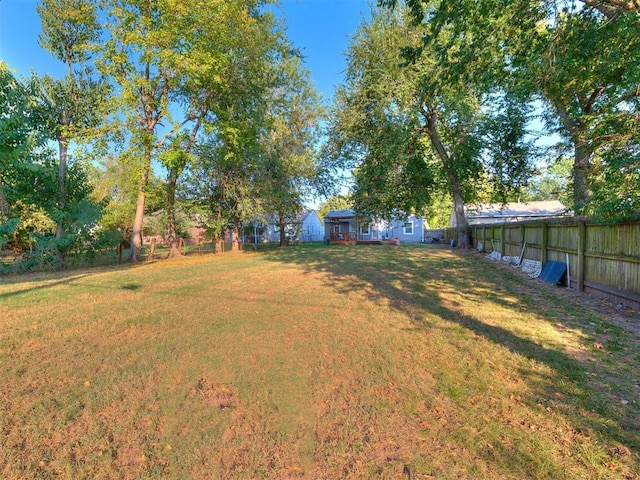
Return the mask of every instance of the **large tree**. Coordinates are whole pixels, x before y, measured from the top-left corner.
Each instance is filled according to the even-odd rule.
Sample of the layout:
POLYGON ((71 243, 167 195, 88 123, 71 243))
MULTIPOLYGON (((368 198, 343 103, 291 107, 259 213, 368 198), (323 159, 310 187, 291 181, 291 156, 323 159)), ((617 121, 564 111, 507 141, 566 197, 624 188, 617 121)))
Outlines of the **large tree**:
MULTIPOLYGON (((256 45, 253 26, 259 23, 259 7, 265 2, 257 0, 105 0, 110 37, 101 46, 100 69, 117 84, 131 135, 130 143, 143 159, 138 176, 138 194, 131 238, 131 261, 137 260, 140 248, 146 190, 153 159, 158 158, 176 136, 187 136, 191 139, 185 148, 191 149, 196 135, 203 122, 218 121, 222 118, 239 117, 241 109, 229 104, 233 89, 242 88, 246 81, 233 86, 229 82, 243 77, 228 75, 231 70, 254 56, 248 47, 256 45)), ((169 172, 169 183, 175 183, 179 175, 175 164, 167 165, 169 172)), ((261 74, 242 67, 242 76, 255 76, 261 74)), ((243 94, 248 98, 255 91, 247 90, 243 94)))
POLYGON ((106 84, 93 78, 88 45, 98 40, 100 31, 97 21, 94 3, 86 0, 41 0, 37 7, 41 20, 40 45, 65 65, 66 73, 62 79, 55 79, 48 75, 41 77, 33 76, 32 81, 39 98, 40 115, 45 121, 47 132, 58 145, 57 177, 58 189, 56 208, 51 213, 57 225, 55 238, 61 239, 71 223, 74 206, 69 197, 69 153, 71 142, 79 138, 89 139, 95 133, 90 131, 100 125, 105 111, 108 92, 106 84))
POLYGON ((529 88, 540 93, 559 121, 559 133, 569 140, 573 153, 573 186, 574 210, 578 213, 594 213, 600 209, 591 197, 595 186, 596 165, 608 162, 603 156, 615 148, 618 155, 624 154, 620 147, 629 137, 633 138, 639 133, 637 119, 633 118, 637 110, 637 89, 640 84, 638 69, 640 58, 639 22, 635 22, 636 28, 632 28, 630 15, 626 15, 615 21, 609 20, 596 9, 586 8, 579 11, 568 11, 551 19, 546 29, 538 29, 536 44, 526 52, 518 51, 518 58, 522 58, 518 65, 529 88))
POLYGON ((264 158, 261 174, 267 208, 270 213, 277 214, 280 232, 280 247, 285 245, 285 227, 287 218, 293 218, 302 210, 304 200, 315 180, 317 171, 315 146, 318 136, 321 111, 319 97, 310 83, 307 70, 303 68, 300 58, 294 53, 290 53, 285 50, 285 55, 275 67, 276 80, 268 92, 267 106, 266 129, 261 140, 264 158))
POLYGON ((7 193, 14 176, 30 153, 33 146, 33 129, 29 113, 29 96, 26 86, 17 79, 6 63, 0 61, 0 108, 3 113, 0 117, 0 223, 7 221, 10 213, 10 204, 7 193))
POLYGON ((158 149, 166 140, 166 135, 159 138, 158 128, 161 121, 169 116, 170 93, 174 90, 177 81, 175 69, 176 56, 180 54, 179 37, 176 33, 173 12, 169 11, 167 3, 147 0, 106 0, 105 5, 106 20, 109 27, 107 40, 98 44, 100 55, 98 62, 99 69, 116 86, 116 93, 121 101, 121 108, 126 127, 130 132, 130 151, 138 153, 142 159, 137 175, 138 179, 136 207, 131 234, 131 262, 137 261, 142 243, 142 230, 147 187, 151 171, 152 160, 158 149))
POLYGON ((174 99, 184 108, 184 116, 193 120, 172 143, 168 152, 161 157, 167 169, 168 219, 167 238, 175 238, 174 222, 177 182, 183 172, 191 166, 194 157, 192 153, 199 143, 209 143, 213 137, 227 147, 228 161, 233 157, 238 161, 248 155, 243 161, 256 160, 257 154, 250 153, 260 131, 260 123, 265 111, 265 100, 272 81, 271 66, 277 51, 283 49, 282 34, 269 11, 260 8, 263 2, 226 2, 225 22, 220 22, 220 11, 209 17, 197 12, 190 21, 200 23, 203 27, 186 34, 191 46, 189 54, 192 60, 184 65, 185 74, 174 99), (231 132, 240 132, 241 136, 227 135, 231 132))
MULTIPOLYGON (((638 167, 638 86, 640 82, 640 16, 637 2, 608 1, 484 0, 463 0, 456 2, 435 2, 428 0, 408 0, 415 23, 419 24, 424 36, 424 45, 411 52, 418 56, 430 45, 438 44, 444 36, 460 40, 455 48, 440 49, 440 59, 453 65, 455 77, 466 78, 470 65, 482 64, 487 72, 501 71, 501 82, 539 95, 549 114, 547 120, 568 143, 574 160, 572 179, 574 208, 577 213, 593 213, 603 217, 612 215, 618 219, 637 211, 638 202, 628 201, 637 185, 632 181, 619 188, 619 172, 624 171, 631 175, 638 167), (622 199, 617 205, 611 194, 622 199)), ((379 0, 381 4, 397 6, 398 0, 379 0)))
POLYGON ((416 210, 422 213, 430 203, 430 195, 444 188, 453 200, 456 224, 459 228, 458 243, 461 247, 466 245, 464 210, 465 202, 477 200, 488 182, 493 186, 491 194, 499 195, 521 186, 530 173, 528 147, 522 140, 527 114, 520 99, 504 89, 499 89, 478 69, 464 79, 453 76, 451 64, 440 60, 440 49, 456 47, 453 37, 442 37, 440 42, 424 46, 421 41, 421 31, 410 21, 405 11, 399 8, 395 13, 384 10, 373 13, 371 21, 360 29, 348 52, 347 84, 338 91, 332 140, 339 148, 336 155, 354 160, 356 184, 354 195, 357 210, 364 215, 400 216, 416 210), (420 55, 407 55, 404 66, 399 52, 407 47, 420 50, 420 55), (492 146, 510 148, 513 155, 506 158, 501 149, 492 146))
POLYGON ((192 92, 201 92, 200 97, 215 100, 203 122, 207 136, 196 143, 194 160, 188 181, 190 195, 206 205, 209 212, 207 223, 210 231, 219 241, 223 233, 229 232, 233 251, 238 248, 238 232, 242 224, 264 218, 267 213, 277 213, 282 218, 298 213, 304 195, 316 172, 313 151, 319 111, 319 102, 297 53, 286 40, 281 28, 267 12, 256 16, 255 26, 238 37, 241 41, 233 50, 238 54, 229 58, 224 78, 228 81, 209 91, 206 82, 192 92))

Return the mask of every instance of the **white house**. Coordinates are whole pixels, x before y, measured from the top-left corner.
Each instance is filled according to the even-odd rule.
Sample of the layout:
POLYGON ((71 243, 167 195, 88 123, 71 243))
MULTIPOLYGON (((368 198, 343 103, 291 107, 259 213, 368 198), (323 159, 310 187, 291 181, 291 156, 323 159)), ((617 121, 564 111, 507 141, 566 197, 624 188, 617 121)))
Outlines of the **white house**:
POLYGON ((302 242, 321 242, 324 237, 324 228, 323 223, 317 213, 313 210, 308 212, 303 213, 301 217, 302 222, 301 235, 302 242))
MULTIPOLYGON (((303 211, 294 218, 289 218, 285 219, 285 234, 290 241, 307 243, 310 242, 321 242, 324 237, 324 229, 323 224, 318 215, 315 211, 303 211)), ((277 217, 273 216, 268 219, 268 223, 264 229, 262 237, 269 242, 280 242, 280 225, 277 217)))

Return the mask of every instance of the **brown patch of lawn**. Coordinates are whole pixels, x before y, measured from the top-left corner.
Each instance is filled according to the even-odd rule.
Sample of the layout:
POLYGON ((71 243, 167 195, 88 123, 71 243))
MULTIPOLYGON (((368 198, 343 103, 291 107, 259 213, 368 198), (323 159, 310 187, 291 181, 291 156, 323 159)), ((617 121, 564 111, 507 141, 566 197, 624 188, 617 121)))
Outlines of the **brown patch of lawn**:
POLYGON ((573 302, 473 255, 426 247, 358 247, 291 248, 268 252, 189 258, 124 268, 14 278, 0 286, 0 478, 58 478, 399 479, 408 465, 416 478, 636 478, 640 476, 639 387, 640 369, 636 339, 573 302))

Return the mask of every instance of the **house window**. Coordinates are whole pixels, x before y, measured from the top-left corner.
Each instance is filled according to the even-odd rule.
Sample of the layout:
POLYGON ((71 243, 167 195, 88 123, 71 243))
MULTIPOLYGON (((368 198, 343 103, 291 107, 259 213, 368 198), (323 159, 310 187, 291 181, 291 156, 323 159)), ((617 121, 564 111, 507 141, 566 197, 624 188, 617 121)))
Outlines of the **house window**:
POLYGON ((403 234, 406 235, 413 235, 413 222, 405 222, 403 225, 403 234))
POLYGON ((335 223, 332 225, 332 229, 333 233, 339 233, 340 231, 340 225, 337 223, 335 223))
POLYGON ((369 235, 370 233, 370 226, 368 225, 363 225, 359 228, 361 228, 361 234, 364 235, 369 235))

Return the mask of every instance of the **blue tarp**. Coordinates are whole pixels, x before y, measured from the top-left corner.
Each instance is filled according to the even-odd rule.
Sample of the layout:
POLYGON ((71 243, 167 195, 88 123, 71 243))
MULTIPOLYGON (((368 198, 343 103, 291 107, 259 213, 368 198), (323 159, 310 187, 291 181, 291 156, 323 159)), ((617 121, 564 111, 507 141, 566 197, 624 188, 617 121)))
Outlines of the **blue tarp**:
POLYGON ((565 275, 567 270, 567 266, 566 263, 554 261, 547 261, 544 266, 538 278, 546 282, 556 285, 560 282, 565 275))

